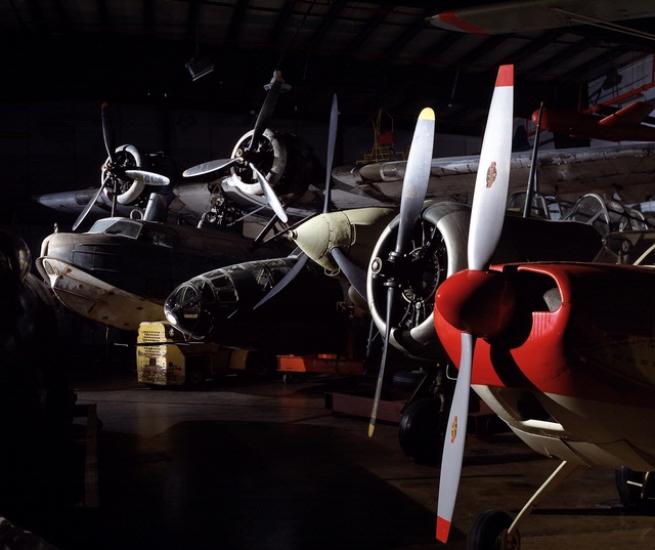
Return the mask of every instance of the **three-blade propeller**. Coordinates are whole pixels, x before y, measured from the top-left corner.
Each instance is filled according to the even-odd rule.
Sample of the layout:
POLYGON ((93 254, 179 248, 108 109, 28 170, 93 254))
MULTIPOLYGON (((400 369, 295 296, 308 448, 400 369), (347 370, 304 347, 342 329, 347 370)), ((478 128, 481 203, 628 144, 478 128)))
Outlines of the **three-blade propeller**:
POLYGON ((117 179, 138 181, 145 185, 158 187, 170 185, 170 178, 156 173, 135 168, 126 169, 118 164, 113 128, 110 117, 110 110, 109 106, 106 102, 101 105, 101 122, 104 146, 109 160, 102 166, 101 184, 96 192, 79 215, 72 227, 73 231, 76 231, 86 218, 89 213, 98 200, 101 194, 111 181, 117 182, 117 179))
POLYGON ((279 70, 275 70, 271 82, 266 86, 267 94, 258 114, 249 144, 244 148, 239 150, 234 158, 228 159, 220 159, 207 162, 191 167, 183 172, 183 177, 187 178, 212 175, 219 176, 236 165, 247 166, 251 169, 262 189, 268 205, 278 218, 284 223, 288 223, 288 217, 277 195, 267 179, 255 165, 257 155, 252 155, 259 150, 260 144, 268 123, 274 112, 280 93, 289 87, 285 82, 279 70))
MULTIPOLYGON (((512 65, 504 65, 499 68, 484 136, 475 186, 467 250, 469 271, 478 271, 486 269, 498 243, 503 226, 507 199, 510 170, 513 117, 513 97, 514 71, 512 65)), ((437 511, 436 534, 438 540, 445 543, 448 539, 460 480, 467 426, 470 386, 476 335, 461 332, 461 352, 458 375, 446 429, 441 467, 437 511)))
MULTIPOLYGON (((330 115, 328 134, 328 140, 326 158, 326 173, 324 193, 324 200, 323 213, 328 213, 331 195, 331 175, 338 127, 338 106, 337 95, 333 94, 330 115)), ((303 253, 299 257, 297 262, 293 269, 284 277, 254 306, 253 311, 262 306, 278 294, 291 283, 307 263, 308 257, 303 253)), ((342 255, 342 264, 339 263, 338 252, 333 257, 342 270, 347 273, 350 268, 349 259, 342 255)))
MULTIPOLYGON (((419 219, 427 191, 429 180, 433 152, 435 129, 435 115, 433 109, 425 108, 420 113, 414 133, 407 162, 401 197, 398 232, 395 248, 389 255, 388 262, 397 265, 402 262, 410 233, 419 219)), ((396 297, 397 281, 390 277, 385 283, 387 287, 386 328, 384 338, 382 356, 368 431, 369 438, 374 434, 387 360, 393 313, 393 303, 396 297)))

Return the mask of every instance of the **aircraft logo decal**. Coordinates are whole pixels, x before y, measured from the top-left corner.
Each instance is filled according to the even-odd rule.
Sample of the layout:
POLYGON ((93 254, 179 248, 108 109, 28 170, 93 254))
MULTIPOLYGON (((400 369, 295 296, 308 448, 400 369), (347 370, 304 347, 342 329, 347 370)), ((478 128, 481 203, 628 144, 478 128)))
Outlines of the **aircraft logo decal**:
POLYGON ((454 443, 456 439, 457 435, 458 425, 458 418, 456 415, 453 419, 451 426, 451 443, 454 443))
POLYGON ((492 161, 487 171, 486 176, 486 187, 491 188, 496 180, 497 174, 496 162, 492 161))

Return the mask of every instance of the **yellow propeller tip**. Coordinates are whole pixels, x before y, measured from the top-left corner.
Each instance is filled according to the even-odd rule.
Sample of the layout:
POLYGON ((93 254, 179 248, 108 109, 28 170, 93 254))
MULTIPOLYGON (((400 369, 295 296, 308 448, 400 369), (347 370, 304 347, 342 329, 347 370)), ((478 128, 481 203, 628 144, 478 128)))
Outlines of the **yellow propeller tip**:
POLYGON ((375 429, 375 425, 371 424, 369 424, 368 429, 368 437, 371 438, 373 437, 375 429))
POLYGON ((431 108, 424 108, 421 112, 419 116, 420 121, 421 120, 435 120, 435 113, 433 109, 431 108))

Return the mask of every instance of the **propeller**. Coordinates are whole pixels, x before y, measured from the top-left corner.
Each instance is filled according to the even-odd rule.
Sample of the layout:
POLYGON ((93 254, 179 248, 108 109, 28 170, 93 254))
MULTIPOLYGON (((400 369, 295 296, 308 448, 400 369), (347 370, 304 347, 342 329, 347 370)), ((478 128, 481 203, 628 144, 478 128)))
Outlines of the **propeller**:
POLYGON ((279 199, 273 189, 268 182, 266 178, 256 167, 253 163, 249 163, 250 167, 256 175, 267 199, 269 205, 273 211, 282 222, 286 224, 288 221, 287 215, 279 199))
POLYGON ((280 70, 274 70, 272 79, 269 84, 265 87, 268 93, 258 114, 250 143, 247 148, 247 152, 253 150, 259 143, 268 123, 268 122, 274 111, 280 94, 284 90, 289 89, 289 85, 285 83, 280 70))
MULTIPOLYGON (((410 232, 418 220, 426 196, 430 173, 433 151, 435 127, 435 115, 433 110, 429 108, 424 108, 419 115, 415 129, 407 161, 401 196, 398 232, 395 249, 389 253, 388 262, 393 265, 397 265, 402 262, 410 232)), ((375 394, 368 430, 369 438, 374 435, 375 428, 387 360, 394 301, 397 287, 397 283, 393 278, 389 278, 385 283, 387 290, 386 327, 381 362, 379 370, 375 394)))
POLYGON ((191 167, 183 172, 183 177, 188 178, 215 174, 219 175, 237 164, 250 167, 261 186, 269 206, 281 221, 286 224, 289 220, 283 207, 273 188, 265 177, 253 162, 256 158, 256 152, 268 123, 275 109, 280 93, 291 88, 282 77, 281 71, 275 70, 269 84, 265 86, 267 94, 257 117, 250 142, 246 148, 239 150, 233 159, 221 159, 207 162, 191 167))
POLYGON ((240 158, 234 158, 232 159, 220 159, 199 164, 188 169, 183 172, 183 177, 188 178, 207 175, 220 172, 240 162, 240 158))
MULTIPOLYGON (((460 273, 459 277, 466 277, 470 280, 488 275, 486 269, 498 243, 503 226, 507 199, 510 170, 513 117, 513 98, 514 70, 513 65, 504 65, 499 67, 484 136, 475 186, 467 250, 468 260, 468 270, 460 273)), ((438 541, 447 543, 460 479, 466 434, 472 366, 476 337, 471 331, 463 331, 461 335, 461 353, 457 380, 449 415, 442 457, 437 508, 436 535, 438 541)), ((448 279, 440 288, 437 295, 437 309, 448 308, 448 279)), ((457 275, 450 278, 456 280, 457 275)))
MULTIPOLYGON (((324 192, 324 200, 323 213, 327 212, 329 208, 331 193, 331 176, 338 126, 338 107, 337 94, 333 95, 330 115, 326 161, 326 176, 324 192)), ((265 304, 290 284, 301 271, 307 261, 308 257, 303 253, 294 267, 270 290, 268 294, 261 299, 253 308, 254 311, 265 304)), ((347 275, 350 270, 350 260, 343 254, 339 254, 340 250, 332 249, 338 251, 333 256, 342 271, 347 275)), ((365 288, 365 279, 362 280, 365 288)), ((353 267, 358 269, 353 263, 353 267)))
POLYGON ((129 179, 141 182, 147 185, 154 186, 166 186, 170 184, 170 179, 165 176, 151 172, 139 169, 126 168, 120 165, 116 153, 113 128, 111 123, 110 108, 107 102, 101 103, 101 121, 103 140, 107 155, 109 160, 101 167, 101 185, 79 215, 73 225, 71 230, 76 231, 84 221, 106 187, 111 180, 114 184, 114 195, 116 192, 117 181, 121 179, 129 179))

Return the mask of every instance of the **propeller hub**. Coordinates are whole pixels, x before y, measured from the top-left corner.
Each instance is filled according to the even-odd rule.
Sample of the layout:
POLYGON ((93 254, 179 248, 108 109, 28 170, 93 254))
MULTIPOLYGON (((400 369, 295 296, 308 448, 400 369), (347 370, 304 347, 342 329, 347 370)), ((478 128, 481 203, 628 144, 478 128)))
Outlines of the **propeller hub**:
POLYGON ((464 270, 449 277, 437 290, 435 304, 435 308, 438 312, 449 324, 462 331, 477 337, 491 339, 503 333, 509 326, 513 318, 517 302, 517 295, 516 290, 510 279, 503 273, 494 271, 464 270))

